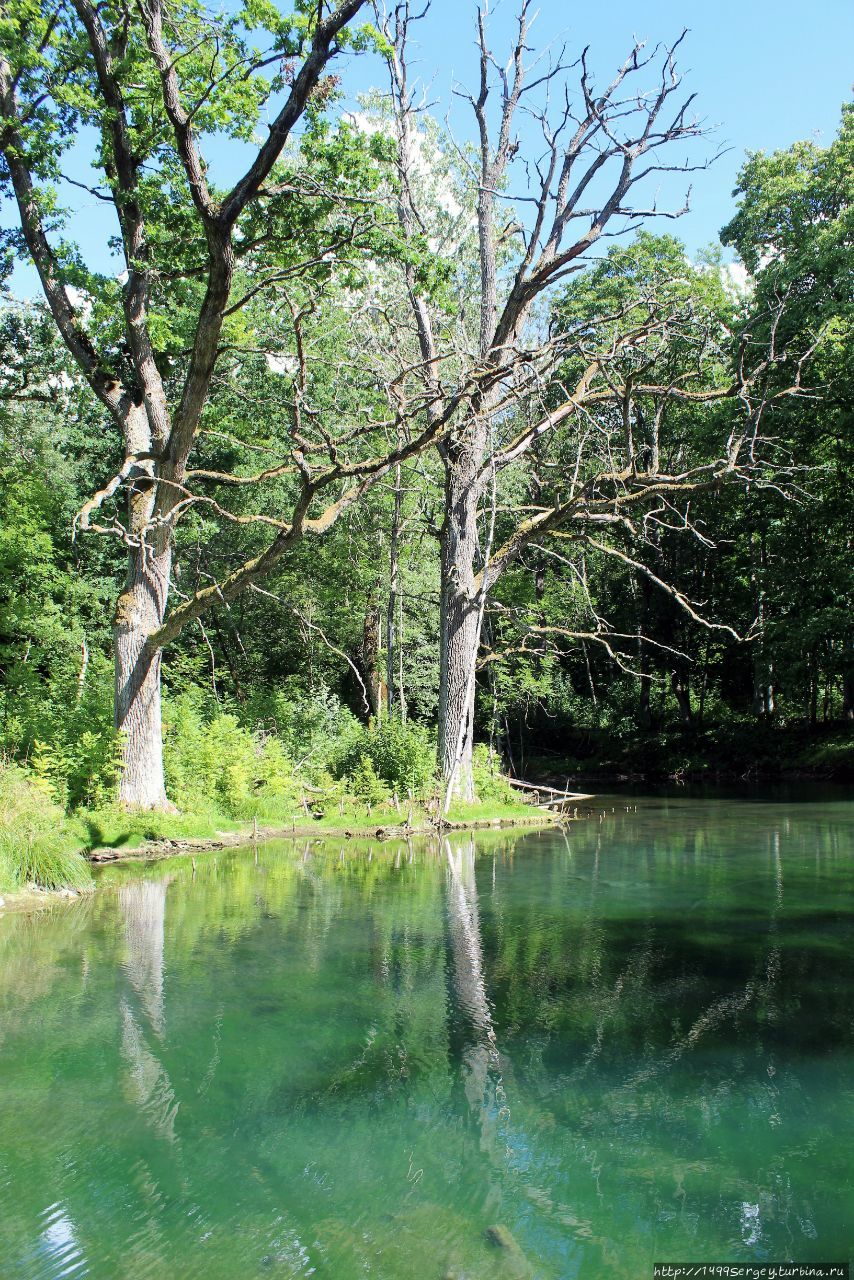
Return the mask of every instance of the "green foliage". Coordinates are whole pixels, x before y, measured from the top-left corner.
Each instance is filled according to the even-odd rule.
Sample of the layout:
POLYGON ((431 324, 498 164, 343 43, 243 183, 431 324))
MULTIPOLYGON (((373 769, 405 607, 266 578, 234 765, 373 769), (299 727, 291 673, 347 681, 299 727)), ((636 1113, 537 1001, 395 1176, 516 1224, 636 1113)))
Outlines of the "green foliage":
POLYGON ((335 765, 336 776, 348 778, 351 789, 355 789, 354 779, 358 777, 367 785, 366 778, 375 777, 403 798, 411 792, 415 796, 423 796, 434 778, 435 770, 435 744, 429 731, 423 726, 394 717, 374 720, 368 727, 358 727, 345 742, 335 765))
POLYGON ((68 809, 107 804, 114 798, 120 769, 120 742, 112 724, 112 677, 107 659, 98 653, 91 658, 84 688, 79 687, 79 673, 68 667, 14 699, 0 691, 0 705, 6 710, 2 723, 2 748, 28 762, 34 774, 46 784, 54 800, 68 809))
POLYGON ((204 712, 204 700, 199 691, 191 689, 166 704, 164 716, 164 763, 169 793, 179 808, 203 813, 212 809, 236 818, 245 818, 290 813, 296 806, 301 791, 285 743, 267 734, 253 732, 242 725, 235 715, 219 712, 207 719, 204 712))
POLYGON ((11 891, 33 884, 49 889, 64 887, 85 890, 91 888, 91 874, 87 863, 80 854, 69 850, 63 812, 52 799, 42 780, 13 765, 0 762, 0 889, 11 891))
POLYGON ((92 723, 87 718, 88 706, 75 706, 72 714, 61 719, 55 725, 56 732, 50 742, 35 739, 30 762, 34 775, 46 782, 56 800, 72 810, 81 807, 97 807, 110 803, 115 797, 121 764, 120 737, 108 723, 96 730, 83 726, 92 723))
POLYGON ((500 758, 484 742, 475 746, 473 756, 473 771, 475 795, 480 803, 490 805, 518 804, 520 800, 518 792, 514 792, 506 778, 502 773, 500 758))
POLYGON ((854 266, 850 253, 854 231, 854 102, 842 106, 840 131, 826 149, 806 140, 769 155, 760 151, 750 155, 739 176, 736 193, 740 198, 737 213, 720 235, 724 243, 734 245, 751 273, 775 284, 799 282, 795 300, 813 306, 830 289, 830 297, 850 310, 854 302, 854 266))
POLYGON ((358 731, 358 721, 342 703, 341 698, 322 683, 306 695, 299 680, 292 677, 282 682, 280 687, 270 690, 256 690, 242 711, 243 722, 261 727, 277 738, 283 752, 310 778, 314 778, 318 770, 323 771, 334 761, 342 740, 358 731))
POLYGON ((355 765, 349 771, 347 777, 348 790, 357 798, 371 805, 381 804, 389 798, 389 789, 385 782, 379 777, 372 759, 369 755, 361 752, 355 765))
POLYGON ((115 789, 118 746, 112 723, 112 666, 109 654, 109 602, 115 591, 110 549, 85 550, 71 539, 72 518, 93 475, 88 468, 98 465, 98 449, 92 450, 76 477, 73 461, 80 448, 78 420, 91 412, 91 402, 67 373, 41 307, 10 304, 0 312, 0 337, 5 367, 0 379, 11 399, 0 398, 0 596, 0 750, 21 761, 29 761, 59 804, 74 806, 108 803, 115 789), (14 398, 17 387, 50 387, 56 396, 30 402, 14 398))

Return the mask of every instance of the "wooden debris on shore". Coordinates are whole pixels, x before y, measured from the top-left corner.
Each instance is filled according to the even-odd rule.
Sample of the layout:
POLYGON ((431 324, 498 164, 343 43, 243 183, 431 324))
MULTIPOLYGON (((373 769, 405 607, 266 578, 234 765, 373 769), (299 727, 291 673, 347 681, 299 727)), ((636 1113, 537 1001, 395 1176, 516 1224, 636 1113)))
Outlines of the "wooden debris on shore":
POLYGON ((403 825, 396 826, 380 827, 373 833, 375 838, 381 841, 394 838, 407 839, 418 833, 417 829, 403 825))
POLYGON ((509 784, 529 795, 540 810, 553 813, 563 818, 577 815, 569 810, 572 805, 594 798, 592 794, 576 792, 540 784, 535 784, 508 777, 509 784))
POLYGON ((94 850, 87 854, 89 862, 97 864, 107 863, 125 860, 129 856, 142 856, 153 859, 194 851, 202 851, 219 850, 230 845, 241 845, 247 843, 250 838, 242 833, 233 839, 224 838, 216 839, 174 839, 164 838, 147 842, 142 849, 125 850, 121 848, 103 848, 94 850))

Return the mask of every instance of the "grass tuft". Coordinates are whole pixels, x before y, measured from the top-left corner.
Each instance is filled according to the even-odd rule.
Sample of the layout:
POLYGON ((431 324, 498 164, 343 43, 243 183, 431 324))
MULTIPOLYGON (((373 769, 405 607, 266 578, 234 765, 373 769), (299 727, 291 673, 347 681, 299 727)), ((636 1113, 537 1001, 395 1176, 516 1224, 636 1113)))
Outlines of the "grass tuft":
POLYGON ((93 886, 89 865, 80 853, 68 848, 68 835, 62 810, 54 803, 41 785, 23 770, 13 765, 0 763, 0 890, 8 892, 24 889, 30 883, 49 890, 65 887, 86 891, 93 886))

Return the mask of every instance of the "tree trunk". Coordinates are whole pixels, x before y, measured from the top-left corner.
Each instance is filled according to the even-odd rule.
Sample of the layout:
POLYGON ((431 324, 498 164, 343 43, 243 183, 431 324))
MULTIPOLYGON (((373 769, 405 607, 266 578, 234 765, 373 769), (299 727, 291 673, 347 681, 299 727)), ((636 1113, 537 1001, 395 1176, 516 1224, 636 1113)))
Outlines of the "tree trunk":
POLYGON ((122 770, 119 786, 119 802, 130 808, 149 810, 168 810, 172 808, 167 799, 164 778, 161 709, 161 650, 151 650, 148 639, 162 623, 167 603, 171 562, 171 547, 167 544, 158 548, 148 546, 131 550, 125 588, 117 603, 114 626, 115 676, 115 727, 121 732, 122 770))
POLYGON ((362 649, 364 673, 368 691, 371 713, 380 720, 388 709, 388 687, 384 678, 380 661, 382 640, 380 607, 376 595, 372 594, 367 603, 363 631, 363 644, 362 649))
POLYGON ((850 671, 846 671, 843 676, 843 718, 848 722, 854 721, 854 672, 850 671))
POLYGON ((692 725, 692 713, 690 699, 688 677, 681 671, 674 669, 671 673, 671 688, 678 705, 682 721, 685 726, 692 725))
POLYGON ((639 674, 638 726, 646 731, 652 727, 651 697, 652 685, 650 666, 650 647, 647 642, 652 634, 652 584, 644 574, 637 574, 637 589, 640 595, 640 605, 637 628, 637 655, 639 674))
POLYGON ((479 472, 482 450, 478 448, 479 441, 471 440, 463 449, 457 448, 445 458, 445 518, 441 535, 440 664, 438 752, 441 773, 453 796, 466 800, 474 799, 472 762, 475 689, 474 675, 479 647, 481 620, 477 597, 475 568, 478 550, 477 527, 478 503, 483 487, 479 472))
POLYGON ((765 535, 764 530, 759 537, 758 546, 756 538, 752 539, 753 558, 752 581, 754 589, 758 636, 754 650, 753 665, 753 713, 759 719, 770 719, 774 712, 773 664, 766 651, 766 613, 765 606, 766 598, 764 584, 767 561, 765 535))
POLYGON ((707 635, 704 647, 699 696, 698 701, 697 720, 700 726, 704 724, 705 709, 709 680, 709 667, 710 641, 707 635))
POLYGON ((843 707, 843 718, 848 721, 854 721, 854 642, 847 636, 844 643, 842 677, 843 707))
MULTIPOLYGON (((390 541, 389 570, 389 588, 386 615, 386 670, 387 702, 389 714, 393 712, 395 701, 396 660, 399 646, 403 644, 403 636, 397 634, 399 598, 399 560, 401 521, 401 468, 399 463, 395 469, 394 505, 390 541)), ((405 720, 405 709, 403 701, 402 679, 397 698, 399 704, 398 713, 405 720)))
POLYGON ((809 706, 808 711, 810 727, 814 729, 817 725, 818 719, 818 664, 815 646, 809 650, 809 706))
POLYGON ((766 661, 764 653, 760 651, 754 658, 753 682, 754 686, 753 695, 753 713, 759 719, 770 719, 773 715, 775 707, 774 688, 772 681, 772 672, 770 664, 766 661))

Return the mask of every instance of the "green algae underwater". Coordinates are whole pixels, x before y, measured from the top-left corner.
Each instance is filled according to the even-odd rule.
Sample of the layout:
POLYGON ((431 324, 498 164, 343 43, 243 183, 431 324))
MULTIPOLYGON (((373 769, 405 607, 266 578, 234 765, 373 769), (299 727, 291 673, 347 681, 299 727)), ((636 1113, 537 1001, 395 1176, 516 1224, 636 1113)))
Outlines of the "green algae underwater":
POLYGON ((95 896, 0 921, 0 1275, 26 1278, 349 1277, 431 1280, 524 1277, 643 1280, 655 1261, 843 1261, 851 1258, 854 1230, 854 803, 837 801, 775 802, 614 797, 563 831, 455 834, 446 842, 295 841, 102 871, 95 896))

